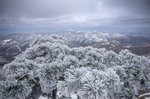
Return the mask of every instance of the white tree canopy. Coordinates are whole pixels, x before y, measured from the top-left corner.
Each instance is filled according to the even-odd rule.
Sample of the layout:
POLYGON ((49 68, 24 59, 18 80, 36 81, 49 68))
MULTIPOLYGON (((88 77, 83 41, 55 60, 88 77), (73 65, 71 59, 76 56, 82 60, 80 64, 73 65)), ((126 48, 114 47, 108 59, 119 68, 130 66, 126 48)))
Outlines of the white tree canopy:
POLYGON ((118 54, 112 51, 109 51, 105 49, 99 49, 90 47, 86 47, 70 48, 65 44, 66 40, 60 36, 56 35, 52 35, 50 36, 39 36, 33 41, 28 49, 20 56, 10 63, 5 65, 2 70, 5 70, 6 80, 0 83, 0 95, 1 99, 31 99, 36 97, 40 94, 45 94, 49 95, 53 92, 55 94, 51 94, 51 98, 54 99, 58 85, 60 79, 64 79, 64 83, 59 90, 61 89, 64 93, 61 93, 65 96, 69 98, 71 93, 75 93, 82 99, 134 99, 135 91, 141 88, 148 88, 150 79, 150 60, 143 56, 138 56, 134 54, 127 50, 123 50, 118 54))

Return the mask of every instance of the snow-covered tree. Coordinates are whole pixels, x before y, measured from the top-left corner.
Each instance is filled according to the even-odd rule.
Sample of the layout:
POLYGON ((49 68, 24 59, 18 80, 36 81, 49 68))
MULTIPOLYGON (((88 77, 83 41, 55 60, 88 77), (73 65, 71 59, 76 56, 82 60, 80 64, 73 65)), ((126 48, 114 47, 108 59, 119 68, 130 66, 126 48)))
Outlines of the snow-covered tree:
MULTIPOLYGON (((120 78, 113 69, 109 69, 105 71, 101 70, 94 69, 90 68, 80 67, 82 68, 69 69, 65 74, 66 80, 66 84, 65 82, 63 87, 62 85, 63 92, 73 92, 77 92, 78 96, 79 96, 83 99, 116 99, 116 95, 118 98, 117 92, 118 94, 118 91, 123 84, 124 83, 120 81, 120 78)), ((67 93, 69 94, 71 93, 67 93)))
POLYGON ((2 96, 3 98, 1 99, 22 99, 20 98, 24 99, 31 93, 33 85, 31 83, 32 80, 34 80, 33 78, 35 73, 34 72, 33 65, 36 69, 36 65, 34 65, 34 62, 27 60, 21 57, 22 58, 17 58, 12 62, 9 64, 5 65, 3 69, 5 69, 6 70, 5 75, 7 76, 6 81, 2 82, 1 81, 1 85, 0 87, 3 89, 1 90, 2 96))
POLYGON ((39 36, 31 43, 29 48, 12 62, 4 66, 3 68, 4 72, 5 70, 6 80, 0 83, 0 99, 34 99, 38 98, 41 94, 45 94, 49 97, 47 98, 56 99, 56 96, 59 83, 59 80, 63 80, 63 83, 59 90, 61 89, 64 96, 69 97, 71 93, 75 93, 82 99, 134 99, 134 96, 137 90, 143 88, 148 88, 150 85, 149 83, 150 79, 150 60, 145 57, 133 54, 127 50, 123 50, 118 54, 112 51, 109 51, 105 49, 100 49, 89 47, 70 48, 65 44, 66 40, 60 36, 56 35, 52 35, 48 36, 39 36))
POLYGON ((145 88, 144 86, 147 86, 147 84, 150 80, 149 76, 148 76, 150 73, 148 70, 149 70, 150 66, 150 60, 143 56, 138 56, 134 54, 133 54, 127 50, 123 50, 119 53, 118 57, 119 61, 120 61, 124 64, 120 65, 123 66, 124 69, 126 73, 127 78, 126 76, 126 80, 127 79, 133 83, 135 85, 136 85, 137 88, 142 86, 143 88, 145 88))

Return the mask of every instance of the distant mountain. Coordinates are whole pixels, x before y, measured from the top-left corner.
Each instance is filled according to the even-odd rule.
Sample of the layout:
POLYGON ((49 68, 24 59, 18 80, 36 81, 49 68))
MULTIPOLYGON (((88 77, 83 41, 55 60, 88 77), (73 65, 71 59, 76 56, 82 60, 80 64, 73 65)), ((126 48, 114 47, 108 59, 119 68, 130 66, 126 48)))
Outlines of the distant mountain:
POLYGON ((97 31, 64 31, 62 32, 41 33, 21 33, 5 34, 1 33, 0 36, 0 65, 2 65, 11 61, 18 55, 24 51, 25 49, 29 47, 29 45, 34 39, 37 35, 47 35, 55 34, 60 35, 67 39, 67 45, 71 47, 77 47, 81 46, 83 47, 90 46, 98 48, 105 48, 108 50, 113 50, 118 53, 120 50, 124 49, 128 49, 133 53, 137 54, 138 55, 150 55, 150 35, 145 34, 143 35, 132 34, 114 33, 105 33, 97 31))

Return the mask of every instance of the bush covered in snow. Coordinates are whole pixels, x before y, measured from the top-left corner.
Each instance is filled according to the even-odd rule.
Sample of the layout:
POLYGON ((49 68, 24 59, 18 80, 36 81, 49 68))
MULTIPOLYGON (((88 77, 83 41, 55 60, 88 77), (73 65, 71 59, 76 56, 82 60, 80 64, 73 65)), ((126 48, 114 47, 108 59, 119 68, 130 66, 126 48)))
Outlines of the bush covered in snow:
POLYGON ((56 99, 57 88, 63 92, 62 95, 69 98, 71 93, 76 93, 78 96, 78 98, 85 99, 134 99, 135 94, 138 89, 145 88, 149 88, 150 72, 150 60, 145 57, 133 54, 127 50, 123 50, 118 54, 112 51, 109 51, 105 49, 100 49, 89 47, 81 48, 83 47, 75 48, 70 48, 65 44, 66 40, 60 36, 54 35, 45 37, 39 36, 35 39, 27 50, 20 56, 10 63, 5 65, 2 70, 5 70, 6 80, 0 83, 0 99, 34 99, 38 98, 41 94, 45 94, 49 98, 56 99), (57 86, 59 80, 63 80, 64 82, 61 87, 57 86))

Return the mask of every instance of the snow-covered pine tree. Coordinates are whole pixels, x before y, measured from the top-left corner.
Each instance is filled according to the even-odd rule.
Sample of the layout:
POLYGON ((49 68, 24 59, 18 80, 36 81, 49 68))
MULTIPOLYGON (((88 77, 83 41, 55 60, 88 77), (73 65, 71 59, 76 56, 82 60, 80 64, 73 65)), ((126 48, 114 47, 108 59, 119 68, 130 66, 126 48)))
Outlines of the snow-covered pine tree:
POLYGON ((58 64, 57 64, 56 68, 53 64, 56 60, 56 62, 59 61, 59 58, 56 58, 61 56, 62 57, 66 55, 69 51, 68 52, 69 48, 65 45, 64 46, 65 41, 66 40, 61 37, 56 35, 50 35, 52 36, 45 37, 39 36, 34 40, 30 46, 21 56, 17 58, 12 62, 4 66, 4 68, 3 68, 6 72, 5 74, 7 78, 5 79, 7 80, 2 83, 1 82, 1 87, 4 89, 0 91, 3 97, 2 99, 31 99, 39 97, 40 94, 44 94, 45 92, 48 96, 51 91, 52 91, 53 96, 51 97, 54 99, 56 99, 56 92, 57 88, 56 88, 58 77, 61 76, 62 73, 64 68, 58 64), (51 90, 49 91, 50 86, 52 86, 51 90), (44 68, 46 72, 41 72, 44 71, 44 68), (48 76, 43 76, 43 75, 47 75, 48 76), (52 71, 52 73, 49 72, 52 71), (50 81, 50 82, 47 81, 51 80, 50 81), (51 77, 52 75, 52 79, 51 77))
POLYGON ((148 88, 149 85, 148 84, 150 80, 150 77, 147 75, 150 75, 150 70, 149 72, 150 66, 150 60, 147 58, 143 56, 138 56, 134 54, 133 54, 127 50, 123 50, 119 53, 118 58, 118 60, 122 62, 124 64, 120 65, 124 68, 126 75, 126 79, 127 79, 135 85, 138 90, 142 88, 143 89, 148 88))
POLYGON ((123 50, 118 54, 112 51, 109 51, 105 49, 100 49, 89 47, 81 48, 83 47, 75 48, 69 48, 65 43, 65 39, 57 35, 53 35, 49 36, 39 36, 33 41, 28 49, 12 62, 4 66, 3 70, 5 70, 6 80, 0 83, 0 99, 34 99, 38 98, 41 94, 45 94, 52 99, 56 99, 56 95, 59 81, 60 79, 64 80, 64 84, 62 84, 61 88, 65 93, 63 94, 69 98, 71 93, 76 93, 80 99, 86 99, 133 99, 137 89, 148 88, 150 79, 150 60, 142 56, 138 56, 133 54, 127 50, 123 50))
POLYGON ((36 66, 32 60, 31 61, 26 59, 22 57, 21 58, 17 58, 12 62, 6 65, 5 65, 3 69, 6 70, 5 74, 7 78, 6 77, 6 81, 1 82, 1 89, 2 99, 22 99, 20 98, 24 99, 31 93, 32 89, 32 88, 34 85, 30 82, 35 81, 33 77, 34 77, 34 69, 32 68, 36 68, 36 66))
POLYGON ((66 40, 60 36, 56 35, 50 35, 52 36, 44 37, 38 36, 33 42, 30 46, 30 48, 26 50, 25 55, 26 58, 30 60, 34 60, 34 61, 38 66, 39 68, 37 70, 38 73, 37 74, 39 79, 39 83, 43 93, 45 93, 50 97, 53 99, 56 99, 57 89, 57 84, 59 77, 62 77, 63 75, 63 71, 67 68, 65 67, 64 67, 60 64, 64 56, 68 54, 69 50, 69 48, 64 44, 66 40))

